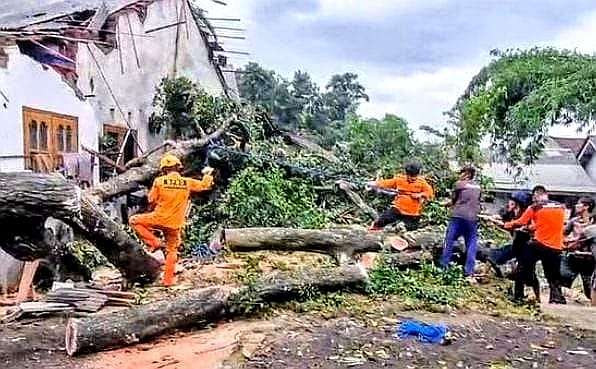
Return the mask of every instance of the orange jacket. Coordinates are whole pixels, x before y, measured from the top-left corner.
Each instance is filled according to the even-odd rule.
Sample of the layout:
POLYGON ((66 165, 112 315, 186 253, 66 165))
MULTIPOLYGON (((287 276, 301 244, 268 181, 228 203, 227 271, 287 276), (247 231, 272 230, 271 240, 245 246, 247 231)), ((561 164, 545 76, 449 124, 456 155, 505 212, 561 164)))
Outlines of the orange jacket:
POLYGON ((167 175, 159 177, 154 181, 152 188, 148 196, 149 203, 155 207, 151 214, 154 222, 166 228, 173 229, 179 229, 184 226, 191 193, 209 190, 213 185, 213 177, 210 175, 205 175, 202 180, 183 177, 178 172, 172 172, 167 175))
POLYGON ((504 227, 510 229, 526 225, 533 222, 534 226, 534 239, 544 245, 553 249, 560 250, 563 248, 565 215, 565 208, 560 204, 553 202, 546 202, 548 203, 532 205, 523 213, 521 217, 513 221, 505 223, 504 227))
POLYGON ((425 179, 418 177, 411 179, 405 175, 398 175, 393 178, 385 180, 381 180, 377 181, 377 185, 382 188, 389 189, 394 189, 399 191, 398 195, 395 197, 393 206, 401 213, 405 215, 418 216, 421 214, 423 199, 429 200, 434 197, 434 192, 432 188, 425 179), (416 199, 411 196, 419 193, 423 197, 416 199))

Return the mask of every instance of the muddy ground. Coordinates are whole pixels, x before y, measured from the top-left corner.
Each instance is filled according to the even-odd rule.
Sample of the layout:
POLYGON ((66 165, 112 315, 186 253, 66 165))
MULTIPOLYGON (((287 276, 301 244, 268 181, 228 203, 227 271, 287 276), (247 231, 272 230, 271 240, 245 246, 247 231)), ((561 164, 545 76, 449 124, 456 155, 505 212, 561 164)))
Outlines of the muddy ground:
MULTIPOLYGON (((571 305, 562 306, 543 305, 537 317, 533 309, 518 309, 499 297, 502 293, 489 286, 482 288, 493 293, 463 310, 432 313, 413 311, 400 299, 378 300, 357 295, 345 297, 341 305, 283 306, 264 312, 259 318, 221 322, 205 330, 174 332, 153 341, 117 350, 74 358, 67 357, 64 347, 65 318, 44 318, 24 320, 0 326, 0 368, 30 369, 176 369, 345 368, 485 368, 489 369, 562 368, 594 368, 596 361, 596 309, 576 304, 573 296, 568 296, 571 305), (410 317, 431 323, 445 323, 455 339, 448 345, 421 344, 415 340, 400 340, 394 336, 398 323, 410 317)), ((244 264, 233 260, 219 265, 205 265, 190 269, 179 276, 180 287, 173 291, 154 288, 144 291, 148 300, 167 298, 189 288, 198 288, 214 284, 232 284, 244 264)), ((290 269, 294 266, 322 262, 307 255, 289 262, 287 258, 257 259, 261 271, 272 269, 290 269)))
POLYGON ((551 321, 535 321, 499 318, 473 313, 442 314, 397 312, 389 317, 379 316, 363 319, 351 316, 342 316, 326 319, 317 314, 300 314, 284 311, 276 313, 268 319, 257 319, 246 321, 222 322, 208 330, 192 332, 177 332, 153 342, 113 351, 76 358, 68 358, 64 352, 64 319, 57 318, 35 321, 26 321, 0 327, 0 367, 15 369, 27 368, 144 369, 169 369, 224 368, 228 369, 289 368, 484 368, 496 369, 515 368, 593 368, 596 361, 596 331, 585 330, 551 321), (453 342, 447 345, 422 344, 413 339, 401 340, 394 336, 398 321, 413 317, 428 322, 442 322, 448 325, 454 337, 453 342))

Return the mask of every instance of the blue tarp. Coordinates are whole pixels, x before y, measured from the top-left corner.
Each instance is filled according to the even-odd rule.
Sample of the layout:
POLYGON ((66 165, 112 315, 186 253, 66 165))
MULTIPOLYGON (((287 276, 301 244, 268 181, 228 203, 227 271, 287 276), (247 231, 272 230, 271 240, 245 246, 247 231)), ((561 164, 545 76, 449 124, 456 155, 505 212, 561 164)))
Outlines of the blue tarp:
POLYGON ((420 342, 437 344, 443 342, 448 331, 447 326, 442 324, 434 325, 415 320, 405 320, 397 328, 396 336, 401 339, 413 338, 417 338, 420 342))

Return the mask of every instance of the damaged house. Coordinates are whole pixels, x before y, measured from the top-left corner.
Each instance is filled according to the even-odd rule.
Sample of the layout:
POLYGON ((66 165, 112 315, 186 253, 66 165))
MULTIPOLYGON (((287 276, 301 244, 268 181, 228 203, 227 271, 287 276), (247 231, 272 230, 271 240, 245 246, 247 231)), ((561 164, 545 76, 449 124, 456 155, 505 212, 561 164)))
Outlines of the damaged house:
POLYGON ((5 0, 0 5, 0 123, 0 172, 29 170, 43 172, 62 170, 77 178, 82 185, 91 185, 100 179, 99 161, 88 152, 99 151, 103 140, 110 139, 118 149, 116 161, 121 164, 161 144, 164 138, 149 133, 148 119, 152 112, 152 102, 156 87, 164 77, 186 76, 210 93, 216 95, 233 93, 233 83, 222 69, 226 64, 226 58, 217 52, 223 51, 212 28, 194 2, 178 0, 5 0))

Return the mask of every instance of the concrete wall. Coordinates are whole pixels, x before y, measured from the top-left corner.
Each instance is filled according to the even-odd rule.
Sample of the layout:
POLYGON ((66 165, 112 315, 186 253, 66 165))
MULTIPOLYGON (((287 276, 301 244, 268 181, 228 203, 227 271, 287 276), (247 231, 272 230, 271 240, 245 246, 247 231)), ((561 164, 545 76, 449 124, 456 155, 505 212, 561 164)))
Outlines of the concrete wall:
MULTIPOLYGON (((208 50, 194 21, 186 0, 162 0, 151 4, 148 8, 146 20, 142 23, 137 13, 131 10, 119 13, 118 26, 121 33, 119 48, 106 53, 94 45, 79 44, 77 59, 78 87, 87 97, 85 101, 78 100, 71 88, 62 81, 61 76, 52 70, 44 67, 27 56, 21 55, 16 47, 7 49, 9 56, 8 68, 0 70, 0 88, 10 100, 5 109, 0 98, 0 156, 20 156, 24 155, 22 110, 23 106, 79 117, 79 144, 98 149, 98 138, 102 133, 104 123, 126 126, 127 119, 138 132, 140 146, 144 151, 160 144, 164 139, 149 134, 147 121, 152 112, 152 103, 156 87, 164 77, 187 76, 211 94, 220 95, 224 93, 224 88, 208 56, 208 50), (177 23, 178 13, 182 22, 186 19, 187 23, 146 34, 147 30, 177 23), (177 30, 178 34, 178 52, 176 53, 177 30)), ((24 158, 0 158, 0 171, 19 171, 25 168, 24 158)))
POLYGON ((73 90, 64 83, 60 75, 51 69, 44 69, 41 65, 30 58, 21 54, 16 46, 5 49, 9 56, 8 67, 4 69, 0 68, 0 88, 9 100, 5 107, 0 103, 0 172, 21 171, 25 169, 23 131, 23 110, 24 106, 78 117, 79 137, 79 145, 83 145, 97 149, 98 141, 97 121, 92 106, 76 97, 73 90), (14 158, 1 158, 5 156, 21 156, 14 158))
POLYGON ((81 45, 77 58, 77 70, 79 74, 79 88, 87 95, 95 95, 88 99, 94 108, 99 122, 125 126, 128 119, 132 127, 138 130, 140 144, 144 150, 158 145, 163 139, 149 135, 147 124, 148 119, 152 112, 152 103, 156 87, 164 77, 185 76, 196 82, 208 92, 219 96, 224 90, 214 67, 209 61, 207 48, 194 21, 186 1, 176 0, 162 0, 149 5, 145 21, 141 23, 138 14, 131 10, 119 14, 118 25, 120 32, 120 47, 105 54, 92 44, 89 51, 86 45, 81 45), (180 18, 183 22, 186 16, 187 23, 179 25, 178 50, 176 54, 177 26, 169 27, 146 35, 144 31, 177 23, 177 13, 181 14, 180 18), (94 58, 100 66, 107 83, 101 75, 94 58), (108 89, 108 84, 116 98, 114 99, 108 89), (119 110, 116 99, 123 113, 119 110), (137 52, 135 56, 135 45, 137 52))

